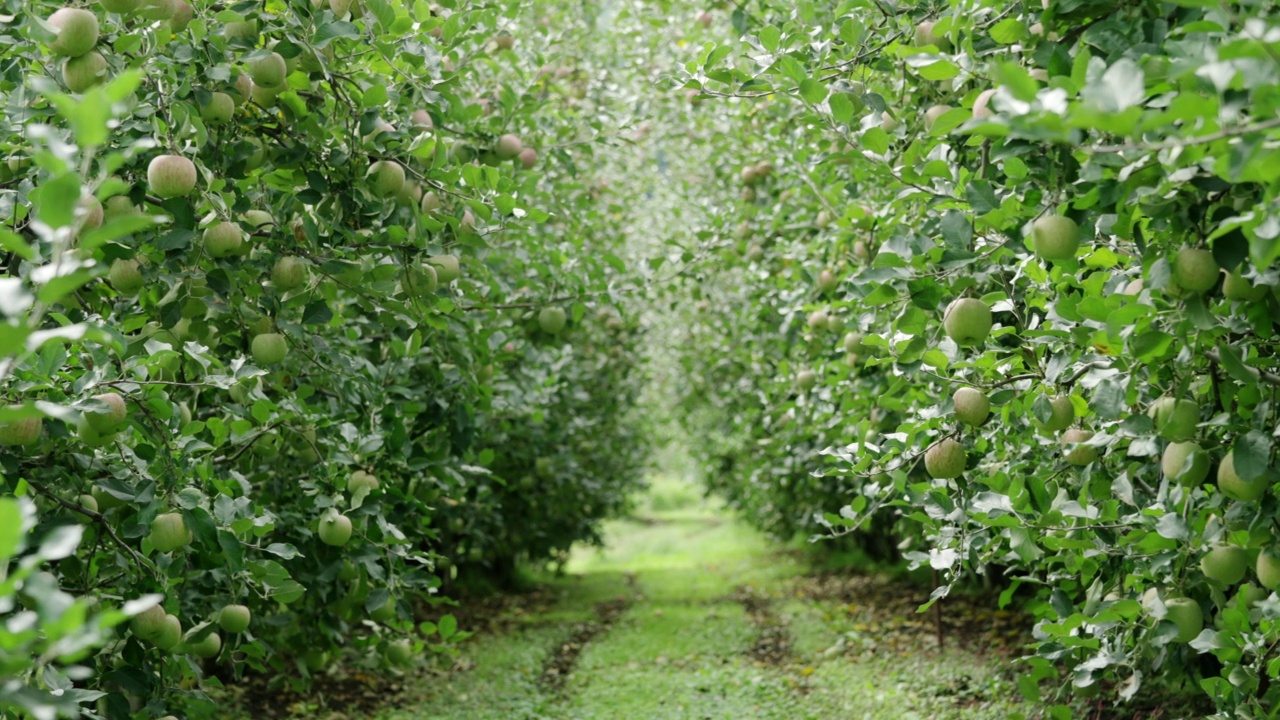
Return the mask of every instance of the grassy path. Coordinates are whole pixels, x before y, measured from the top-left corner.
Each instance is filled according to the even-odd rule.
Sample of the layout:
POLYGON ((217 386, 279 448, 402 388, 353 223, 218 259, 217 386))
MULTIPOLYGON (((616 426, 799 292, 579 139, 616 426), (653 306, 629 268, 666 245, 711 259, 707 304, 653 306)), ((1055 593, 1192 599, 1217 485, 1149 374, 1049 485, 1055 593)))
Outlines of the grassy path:
POLYGON ((871 594, 867 604, 805 591, 814 585, 799 554, 776 551, 762 538, 715 509, 701 504, 674 511, 647 510, 644 521, 621 521, 609 526, 607 551, 582 551, 570 561, 567 576, 550 581, 551 600, 534 609, 508 612, 502 633, 481 634, 467 645, 455 670, 429 679, 420 704, 388 713, 385 720, 535 720, 811 718, 1011 718, 1031 709, 1011 704, 1010 680, 998 661, 957 647, 938 653, 927 621, 878 606, 871 594))

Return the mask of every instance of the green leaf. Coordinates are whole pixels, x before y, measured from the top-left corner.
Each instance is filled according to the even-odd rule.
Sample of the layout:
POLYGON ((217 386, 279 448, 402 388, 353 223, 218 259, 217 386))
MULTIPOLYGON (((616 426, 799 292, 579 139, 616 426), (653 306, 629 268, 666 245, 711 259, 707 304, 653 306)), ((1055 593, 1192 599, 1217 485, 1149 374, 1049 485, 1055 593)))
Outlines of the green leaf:
POLYGON ((322 300, 316 300, 309 303, 304 310, 302 324, 307 325, 323 325, 328 323, 333 318, 333 314, 327 304, 322 300))
POLYGON ((807 78, 800 83, 799 92, 804 99, 811 104, 818 104, 827 97, 827 90, 823 84, 810 78, 807 78))
POLYGON ((879 155, 884 155, 889 150, 890 144, 890 139, 888 133, 879 127, 871 127, 864 132, 860 139, 862 146, 868 150, 879 155))
POLYGON ((72 225, 76 208, 81 196, 81 186, 79 177, 74 173, 67 172, 43 183, 30 193, 29 197, 39 218, 52 228, 60 228, 72 225))

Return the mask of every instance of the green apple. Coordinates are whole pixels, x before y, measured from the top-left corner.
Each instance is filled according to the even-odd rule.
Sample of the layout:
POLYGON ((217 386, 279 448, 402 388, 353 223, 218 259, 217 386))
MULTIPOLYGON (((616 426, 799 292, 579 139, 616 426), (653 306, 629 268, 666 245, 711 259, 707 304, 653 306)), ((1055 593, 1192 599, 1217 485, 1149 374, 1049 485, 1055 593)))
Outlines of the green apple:
POLYGON ((1203 615, 1199 605, 1193 600, 1189 598, 1172 598, 1165 601, 1165 605, 1168 611, 1165 619, 1172 621, 1178 629, 1175 641, 1185 643, 1195 639, 1203 629, 1203 615))
POLYGON ((526 147, 521 150, 518 156, 521 166, 525 169, 531 169, 536 166, 538 159, 538 154, 536 150, 532 148, 526 147))
POLYGON ((151 20, 167 20, 177 13, 177 0, 142 0, 136 12, 139 18, 151 20))
POLYGON ((982 346, 990 331, 992 324, 992 316, 989 308, 981 299, 967 298, 959 298, 951 302, 945 311, 943 323, 946 334, 960 347, 982 346))
POLYGON ((222 608, 218 614, 217 622, 220 628, 225 632, 236 634, 241 633, 249 628, 251 617, 251 611, 247 606, 239 604, 230 604, 222 608))
POLYGON ((424 193, 420 202, 420 208, 421 212, 429 214, 438 211, 442 206, 442 202, 437 192, 433 190, 424 193))
POLYGON ((209 125, 222 125, 230 122, 234 115, 235 101, 225 92, 212 92, 208 101, 200 109, 201 118, 209 125))
POLYGON ((380 197, 393 197, 400 192, 405 182, 405 170, 398 162, 387 160, 372 163, 367 174, 373 181, 373 188, 374 194, 380 197))
POLYGON ((419 297, 437 292, 439 284, 437 269, 431 265, 422 265, 412 264, 405 268, 401 281, 403 291, 410 297, 419 297))
POLYGON ((284 360, 288 352, 288 345, 283 335, 276 333, 264 333, 255 336, 251 343, 251 350, 255 363, 265 366, 279 364, 284 360))
POLYGON ((942 104, 929 107, 924 114, 923 119, 924 125, 926 129, 931 130, 938 119, 947 112, 953 108, 949 105, 942 104))
POLYGON ((105 217, 103 205, 97 198, 92 195, 83 195, 78 204, 78 210, 82 229, 93 229, 99 227, 103 224, 105 217))
POLYGON ((264 56, 246 63, 246 72, 255 84, 264 87, 277 87, 283 83, 287 74, 286 62, 282 56, 275 52, 271 52, 264 56))
POLYGON ((161 633, 164 629, 166 613, 161 605, 155 605, 133 616, 130 621, 130 627, 134 634, 143 639, 149 640, 161 633))
POLYGON ((955 415, 958 421, 969 425, 978 426, 983 424, 990 415, 990 403, 988 398, 981 390, 971 387, 960 387, 953 395, 953 402, 955 415))
POLYGON ((252 19, 243 21, 235 21, 227 22, 223 28, 223 36, 228 39, 245 39, 256 41, 259 32, 256 20, 252 19))
POLYGON ((1191 400, 1174 398, 1170 396, 1163 396, 1152 403, 1147 413, 1153 420, 1157 434, 1163 439, 1178 442, 1185 442, 1193 439, 1200 419, 1199 407, 1191 400))
POLYGON ((331 514, 324 517, 319 521, 318 534, 321 541, 329 546, 344 546, 352 536, 353 530, 352 522, 347 516, 340 514, 331 514))
POLYGON ((422 130, 431 130, 434 126, 433 119, 427 110, 423 109, 417 109, 412 112, 410 116, 412 125, 415 129, 422 130))
POLYGON ((179 618, 173 615, 165 615, 161 623, 160 629, 153 635, 148 638, 157 648, 168 651, 176 649, 180 645, 182 638, 182 627, 179 618))
POLYGON ((1209 291, 1218 281, 1220 269, 1209 250, 1200 248, 1184 247, 1178 251, 1173 260, 1172 280, 1181 288, 1199 294, 1209 291))
POLYGON ((562 308, 556 307, 545 307, 540 312, 538 316, 538 324, 542 331, 549 334, 556 335, 563 331, 566 325, 567 319, 566 313, 562 308))
POLYGON ((211 257, 222 258, 240 254, 244 244, 244 231, 236 222, 220 221, 207 228, 202 235, 205 249, 211 257))
POLYGON ((191 542, 191 534, 182 515, 178 513, 165 513, 159 515, 151 522, 150 537, 152 544, 158 551, 166 553, 171 552, 186 545, 191 542))
POLYGON ((348 492, 354 497, 358 494, 361 489, 367 489, 365 494, 371 494, 379 490, 380 484, 375 476, 362 470, 356 470, 348 480, 347 487, 348 492))
POLYGON ((1270 590, 1280 590, 1280 548, 1272 547, 1262 548, 1258 555, 1255 568, 1259 584, 1270 590))
POLYGON ((174 12, 167 21, 169 28, 172 33, 179 33, 185 30, 194 17, 194 8, 184 0, 173 0, 174 12))
POLYGON ((1243 502, 1249 502, 1256 501, 1262 497, 1275 479, 1270 469, 1255 479, 1246 481, 1235 471, 1233 451, 1229 451, 1223 458, 1218 467, 1217 478, 1219 488, 1222 493, 1231 499, 1243 502))
POLYGON ((43 428, 43 418, 38 417, 13 420, 0 425, 0 445, 13 447, 18 446, 28 446, 34 444, 40 439, 43 428))
POLYGON ((1257 302, 1266 296, 1267 286, 1256 286, 1249 280, 1243 277, 1240 270, 1225 274, 1223 285, 1224 296, 1230 300, 1245 302, 1257 302))
POLYGON ((803 392, 811 389, 816 385, 818 377, 812 370, 805 369, 798 372, 796 376, 796 384, 803 392))
POLYGON ((1210 457, 1197 442, 1188 442, 1172 442, 1165 448, 1161 461, 1162 472, 1168 480, 1188 487, 1200 485, 1207 477, 1210 469, 1210 457))
POLYGON ((844 350, 850 354, 857 354, 861 352, 865 349, 863 342, 863 334, 855 332, 850 332, 844 337, 843 344, 844 350))
POLYGON ((220 636, 215 632, 210 632, 201 640, 194 643, 187 643, 186 648, 187 652, 199 658, 208 659, 216 657, 219 653, 222 647, 222 641, 220 636))
POLYGON ((115 431, 127 420, 128 410, 125 399, 117 393, 111 392, 95 395, 92 399, 106 405, 105 409, 88 410, 84 412, 84 419, 88 426, 99 433, 110 433, 115 431))
POLYGON ((1049 420, 1043 422, 1033 416, 1033 423, 1039 431, 1046 434, 1058 432, 1067 429, 1075 419, 1075 409, 1069 397, 1063 396, 1053 396, 1048 399, 1051 409, 1051 414, 1049 420))
POLYGON ((810 313, 807 318, 807 324, 810 330, 816 332, 824 332, 828 329, 829 321, 829 316, 825 310, 815 310, 810 313))
POLYGON ((55 39, 49 43, 49 49, 58 55, 69 57, 79 57, 91 51, 98 41, 99 33, 99 26, 97 18, 91 11, 72 8, 61 8, 53 13, 46 22, 57 34, 55 39))
POLYGON ((147 173, 149 189, 160 198, 171 198, 189 195, 194 189, 197 182, 197 169, 192 161, 184 157, 176 155, 162 155, 150 160, 147 173))
MULTIPOLYGON (((323 651, 312 649, 303 654, 303 663, 307 670, 313 673, 319 672, 325 669, 329 662, 329 654, 323 651)), ((350 0, 346 0, 349 4, 350 0)))
POLYGON ((374 609, 370 614, 371 619, 380 623, 387 623, 397 618, 397 607, 395 599, 390 596, 384 604, 374 609))
POLYGON ((283 291, 293 290, 306 284, 309 277, 309 272, 305 263, 297 257, 287 256, 277 260, 272 269, 271 276, 272 283, 279 289, 283 291))
POLYGON ((914 32, 914 46, 919 47, 935 46, 944 51, 950 47, 949 41, 944 37, 940 37, 933 32, 936 26, 934 21, 924 21, 917 25, 914 32))
POLYGON ((116 259, 111 265, 107 278, 112 287, 123 296, 131 297, 137 294, 146 283, 140 271, 138 259, 116 259))
POLYGON ((1223 543, 1215 545, 1202 556, 1200 562, 1200 567, 1204 575, 1215 582, 1229 586, 1240 582, 1244 578, 1249 562, 1248 552, 1243 548, 1236 545, 1223 543))
POLYGON ((1070 465, 1081 466, 1090 464, 1098 458, 1098 448, 1082 444, 1087 442, 1094 436, 1093 432, 1078 428, 1070 428, 1062 435, 1060 443, 1064 450, 1064 458, 1070 465))
POLYGON ((91 51, 80 56, 67 59, 64 63, 62 69, 63 81, 72 92, 82 93, 101 83, 105 79, 108 66, 106 59, 99 53, 95 51, 91 51))
POLYGON ((278 96, 287 89, 287 85, 273 86, 267 86, 258 84, 248 80, 248 93, 249 97, 254 103, 263 108, 275 108, 278 96))
POLYGON ((1079 247, 1080 233, 1078 225, 1068 217, 1056 215, 1043 215, 1032 224, 1032 240, 1036 254, 1041 258, 1047 260, 1073 260, 1079 247))
POLYGON ((965 450, 960 443, 950 438, 946 438, 935 443, 926 450, 925 457, 925 467, 931 477, 939 479, 957 478, 963 474, 967 461, 965 450))
POLYGON ((389 661, 396 665, 403 666, 408 665, 413 659, 412 646, 409 640, 402 639, 388 643, 386 656, 389 661))

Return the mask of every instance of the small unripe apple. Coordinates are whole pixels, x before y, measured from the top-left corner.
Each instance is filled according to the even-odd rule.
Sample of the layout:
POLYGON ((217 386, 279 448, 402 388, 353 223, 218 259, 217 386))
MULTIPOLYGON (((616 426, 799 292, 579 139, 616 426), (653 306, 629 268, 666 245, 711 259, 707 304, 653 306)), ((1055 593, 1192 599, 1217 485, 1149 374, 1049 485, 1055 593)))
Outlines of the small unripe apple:
POLYGON ((1047 422, 1042 422, 1037 418, 1033 417, 1033 424, 1043 433, 1051 433, 1061 431, 1069 427, 1074 420, 1075 414, 1074 407, 1069 397, 1063 396, 1050 397, 1051 416, 1047 422))
POLYGON ((42 433, 43 425, 43 418, 38 417, 13 420, 0 425, 0 445, 13 447, 31 445, 38 441, 42 433))
POLYGON ((990 309, 982 300, 973 298, 959 298, 951 302, 944 314, 944 328, 947 335, 960 347, 970 347, 983 345, 992 326, 992 319, 990 309))
POLYGON ((290 256, 280 258, 275 264, 271 272, 271 282, 279 289, 283 291, 293 290, 306 284, 309 274, 307 266, 298 258, 290 256))
POLYGON ((1195 639, 1203 629, 1203 615, 1198 603, 1189 598, 1173 598, 1165 601, 1167 612, 1165 619, 1172 621, 1179 630, 1174 641, 1184 643, 1195 639))
POLYGON ((990 104, 995 93, 995 89, 988 89, 979 94, 974 102, 972 110, 972 117, 980 119, 988 118, 994 115, 994 111, 990 104))
POLYGON ((256 41, 258 34, 258 28, 256 20, 251 19, 249 20, 228 22, 224 25, 223 32, 223 36, 228 39, 245 39, 256 41))
POLYGON ((1172 442, 1166 447, 1162 456, 1161 465, 1164 476, 1171 482, 1175 482, 1188 487, 1200 485, 1207 478, 1210 468, 1210 457, 1197 442, 1172 442))
POLYGON ((56 38, 49 43, 49 49, 56 54, 68 57, 79 57, 89 52, 96 45, 99 35, 99 26, 97 18, 91 11, 72 8, 61 8, 53 13, 47 20, 47 24, 57 32, 56 38))
POLYGON ((246 63, 246 72, 256 85, 267 87, 277 87, 283 83, 287 74, 286 62, 282 56, 272 51, 265 56, 246 63))
POLYGON ((221 637, 216 633, 211 632, 198 642, 187 644, 187 652, 199 658, 208 659, 216 657, 220 652, 222 645, 221 637))
POLYGON ((152 544, 158 551, 167 553, 187 545, 191 540, 191 536, 182 515, 178 513, 167 513, 159 515, 151 522, 150 537, 152 544))
POLYGON ((1256 302, 1264 298, 1268 288, 1262 285, 1256 286, 1249 280, 1243 277, 1240 270, 1224 274, 1223 291, 1224 296, 1230 300, 1245 302, 1256 302))
POLYGON ((392 197, 399 193, 405 182, 405 170, 400 164, 394 161, 387 160, 373 163, 367 174, 373 181, 373 188, 374 194, 380 197, 392 197))
POLYGON ((155 605, 133 616, 130 621, 130 629, 140 638, 149 640, 163 631, 167 614, 160 605, 155 605))
POLYGON ((249 97, 254 103, 263 108, 270 109, 276 106, 278 97, 283 91, 287 89, 287 85, 273 86, 266 86, 253 83, 251 79, 249 82, 249 97))
POLYGON ((83 195, 78 204, 81 213, 82 223, 82 229, 93 229, 102 225, 105 218, 104 208, 101 202, 93 195, 83 195))
POLYGON ((538 316, 538 323, 543 332, 554 335, 558 334, 563 331, 566 325, 567 319, 566 313, 562 308, 556 307, 546 307, 541 310, 538 316))
POLYGON ((964 472, 967 461, 966 454, 962 445, 953 439, 947 438, 932 444, 925 453, 925 466, 928 473, 934 479, 947 479, 960 477, 964 472))
POLYGON ((538 158, 538 154, 536 150, 532 148, 526 147, 520 151, 518 158, 523 168, 527 169, 531 169, 536 166, 538 158))
POLYGON ((437 192, 432 190, 424 193, 420 202, 420 208, 421 212, 429 214, 439 210, 442 206, 442 202, 437 192))
POLYGON ((1229 498, 1242 502, 1254 502, 1263 496, 1274 480, 1273 474, 1269 470, 1262 473, 1259 477, 1246 481, 1237 472, 1234 467, 1234 451, 1229 451, 1223 458, 1218 467, 1217 480, 1220 491, 1229 498))
POLYGON ((249 627, 251 616, 250 609, 244 605, 232 604, 223 607, 219 613, 217 621, 221 629, 225 632, 236 634, 244 632, 249 627))
POLYGON ((230 122, 234 114, 236 103, 226 92, 212 92, 208 101, 200 109, 201 118, 209 125, 221 125, 230 122))
POLYGON ((353 531, 351 520, 346 515, 336 514, 321 519, 319 523, 318 532, 320 540, 325 544, 336 547, 345 545, 349 540, 353 531))
POLYGON ((112 263, 108 275, 108 281, 117 292, 124 296, 135 296, 144 285, 145 281, 139 269, 139 262, 135 259, 117 259, 112 263))
POLYGON ((448 285, 447 284, 460 277, 461 271, 459 259, 454 255, 439 255, 428 257, 427 262, 435 267, 439 283, 448 285))
POLYGON ((439 284, 436 268, 431 265, 420 265, 414 264, 405 269, 401 282, 403 291, 411 297, 418 297, 437 292, 439 284))
POLYGON ((1255 568, 1259 584, 1270 590, 1280 590, 1280 549, 1269 547, 1261 550, 1258 555, 1255 568))
POLYGON ((412 660, 412 647, 411 642, 407 639, 400 639, 392 642, 388 644, 386 656, 389 662, 401 666, 408 665, 412 660))
POLYGON ((1193 439, 1200 419, 1199 406, 1190 400, 1164 396, 1153 402, 1148 411, 1148 415, 1153 419, 1157 434, 1163 439, 1178 442, 1185 442, 1193 439))
POLYGON ((1070 428, 1062 435, 1060 443, 1064 450, 1064 458, 1069 464, 1079 466, 1088 465, 1098 458, 1098 449, 1084 444, 1094 436, 1093 432, 1077 428, 1070 428))
POLYGON ((105 410, 86 410, 83 415, 88 426, 99 433, 110 433, 116 431, 128 418, 128 409, 125 399, 117 393, 110 392, 93 396, 93 400, 99 401, 107 406, 105 410))
POLYGON ((990 403, 988 398, 981 390, 971 387, 960 387, 953 395, 953 403, 956 417, 960 422, 975 426, 983 424, 990 415, 990 403))
POLYGON ((829 318, 828 314, 823 310, 815 310, 810 313, 807 318, 807 324, 810 330, 814 332, 824 332, 828 329, 829 318))
MULTIPOLYGON (((322 651, 313 649, 306 651, 303 656, 303 662, 308 671, 315 673, 323 670, 329 665, 329 653, 322 651)), ((352 0, 329 0, 332 2, 345 2, 348 6, 352 0)))
POLYGON ((361 489, 367 489, 367 493, 371 494, 379 490, 380 484, 376 477, 362 470, 356 470, 348 480, 347 487, 348 492, 354 497, 361 489))
POLYGON ((796 376, 796 385, 803 391, 807 391, 811 389, 816 385, 818 378, 815 372, 809 369, 805 369, 798 372, 796 376))
POLYGON ((288 351, 288 346, 284 337, 277 333, 264 333, 254 337, 251 344, 251 351, 256 364, 267 366, 278 364, 284 360, 288 351))
POLYGON ((494 147, 494 151, 498 158, 502 160, 508 160, 517 157, 523 149, 523 144, 519 137, 513 134, 508 133, 501 136, 496 143, 494 147))
POLYGON ((515 38, 511 35, 506 33, 502 33, 494 36, 493 41, 499 50, 511 50, 514 46, 515 38))
POLYGON ((924 21, 917 25, 914 32, 914 43, 916 47, 938 46, 941 49, 950 44, 944 39, 934 34, 935 23, 931 21, 924 21))
POLYGON ((1037 256, 1047 260, 1068 260, 1074 258, 1079 247, 1080 233, 1078 225, 1071 219, 1062 215, 1050 214, 1041 216, 1032 224, 1032 236, 1033 246, 1037 256))
POLYGON ((1200 567, 1204 575, 1211 580, 1226 586, 1231 586, 1243 580, 1249 563, 1249 557, 1247 551, 1243 548, 1233 544, 1223 543, 1215 545, 1201 557, 1200 567))
POLYGON ((197 170, 193 162, 185 157, 174 155, 161 155, 151 160, 148 166, 148 185, 151 192, 162 198, 171 198, 189 195, 194 189, 197 181, 197 170))
POLYGON ((220 221, 205 230, 203 236, 203 241, 206 252, 212 257, 219 258, 226 257, 240 253, 244 243, 244 232, 236 222, 220 221))
POLYGON ((415 207, 419 206, 422 198, 423 192, 421 188, 416 182, 406 181, 397 195, 397 201, 405 206, 415 207))
POLYGON ((412 124, 415 129, 424 130, 428 130, 433 129, 434 125, 432 117, 426 109, 419 109, 412 112, 411 117, 412 124))
POLYGON ((381 623, 387 623, 397 618, 397 607, 395 599, 389 596, 385 603, 373 609, 370 613, 370 618, 375 621, 381 623))
POLYGON ((846 335, 843 341, 843 346, 846 352, 852 354, 860 353, 864 348, 862 333, 852 332, 846 335))
POLYGON ((62 75, 64 82, 72 92, 81 93, 99 84, 105 79, 108 66, 106 59, 99 53, 95 51, 91 51, 80 56, 67 59, 64 63, 62 69, 62 75))
POLYGON ((159 649, 168 651, 176 649, 180 645, 182 638, 182 627, 179 618, 173 615, 165 615, 158 631, 148 639, 159 649))
POLYGON ((1172 278, 1181 288, 1198 294, 1206 292, 1217 283, 1220 269, 1209 250, 1199 248, 1183 247, 1178 251, 1173 260, 1173 269, 1172 278))
POLYGON ((836 288, 838 281, 834 273, 828 269, 823 269, 819 274, 817 280, 817 286, 820 293, 829 293, 836 288))
POLYGON ((698 14, 697 19, 698 23, 705 27, 709 27, 712 23, 714 19, 713 15, 709 11, 703 10, 698 14))
POLYGON ((941 104, 932 106, 926 110, 923 119, 926 129, 931 129, 939 118, 948 111, 952 109, 950 105, 941 104))

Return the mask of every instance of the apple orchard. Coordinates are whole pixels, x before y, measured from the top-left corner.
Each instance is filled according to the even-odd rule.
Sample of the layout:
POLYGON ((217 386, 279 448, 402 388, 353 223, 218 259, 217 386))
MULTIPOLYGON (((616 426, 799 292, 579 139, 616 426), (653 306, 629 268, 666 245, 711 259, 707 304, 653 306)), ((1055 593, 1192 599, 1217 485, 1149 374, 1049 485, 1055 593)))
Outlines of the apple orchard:
POLYGON ((446 654, 469 634, 450 612, 457 585, 479 578, 502 587, 525 565, 557 561, 627 507, 658 436, 683 434, 708 486, 756 526, 782 538, 803 535, 939 573, 930 605, 976 579, 1036 617, 1017 690, 1048 717, 1069 717, 1073 694, 1122 703, 1141 694, 1191 688, 1222 718, 1263 717, 1280 697, 1280 544, 1273 441, 1277 427, 1279 271, 1280 14, 1273 3, 952 0, 915 4, 883 0, 718 2, 700 14, 672 0, 614 0, 589 7, 516 0, 101 1, 79 4, 8 0, 0 12, 0 250, 0 382, 0 568, 0 705, 40 717, 199 717, 217 711, 207 692, 251 674, 302 687, 337 664, 396 673, 446 654))

